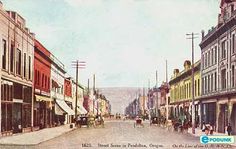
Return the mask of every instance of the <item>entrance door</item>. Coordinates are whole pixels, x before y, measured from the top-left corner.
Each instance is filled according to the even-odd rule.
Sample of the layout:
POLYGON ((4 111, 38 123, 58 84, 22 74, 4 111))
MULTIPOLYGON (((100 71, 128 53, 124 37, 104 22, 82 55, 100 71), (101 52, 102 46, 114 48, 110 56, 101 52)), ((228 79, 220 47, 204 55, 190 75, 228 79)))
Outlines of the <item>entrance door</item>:
POLYGON ((18 133, 22 132, 22 104, 18 103, 14 103, 13 106, 13 111, 12 115, 13 119, 13 133, 18 133))

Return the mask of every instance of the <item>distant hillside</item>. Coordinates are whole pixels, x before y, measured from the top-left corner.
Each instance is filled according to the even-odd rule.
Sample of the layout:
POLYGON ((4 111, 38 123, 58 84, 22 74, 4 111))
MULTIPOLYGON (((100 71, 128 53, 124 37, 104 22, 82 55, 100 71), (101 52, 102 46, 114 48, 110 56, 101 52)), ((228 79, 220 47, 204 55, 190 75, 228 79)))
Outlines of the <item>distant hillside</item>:
POLYGON ((139 89, 141 88, 129 87, 114 87, 110 88, 99 88, 99 92, 105 95, 108 100, 110 101, 112 108, 112 114, 119 113, 123 114, 125 109, 131 101, 133 101, 138 95, 140 90, 140 93, 143 91, 139 89))

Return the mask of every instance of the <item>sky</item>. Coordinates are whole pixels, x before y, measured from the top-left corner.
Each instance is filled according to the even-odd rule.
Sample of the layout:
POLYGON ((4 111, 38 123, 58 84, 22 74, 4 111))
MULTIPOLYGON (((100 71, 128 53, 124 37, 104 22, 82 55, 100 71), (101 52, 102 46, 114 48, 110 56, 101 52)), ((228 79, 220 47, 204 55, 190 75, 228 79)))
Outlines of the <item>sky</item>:
POLYGON ((82 84, 87 85, 87 80, 92 80, 93 74, 96 74, 96 87, 148 87, 148 81, 150 78, 150 86, 155 86, 155 72, 158 71, 158 84, 160 85, 165 79, 165 59, 168 63, 168 81, 173 73, 173 69, 177 68, 183 70, 183 61, 191 59, 191 40, 186 39, 186 33, 199 33, 198 37, 195 41, 195 60, 200 59, 200 51, 199 44, 201 40, 201 31, 205 30, 206 33, 212 26, 216 26, 219 9, 220 0, 39 0, 2 0, 5 9, 16 11, 26 20, 26 25, 30 30, 36 34, 36 38, 64 64, 69 75, 75 77, 75 70, 70 64, 74 60, 86 61, 86 68, 79 71, 79 79, 82 84))

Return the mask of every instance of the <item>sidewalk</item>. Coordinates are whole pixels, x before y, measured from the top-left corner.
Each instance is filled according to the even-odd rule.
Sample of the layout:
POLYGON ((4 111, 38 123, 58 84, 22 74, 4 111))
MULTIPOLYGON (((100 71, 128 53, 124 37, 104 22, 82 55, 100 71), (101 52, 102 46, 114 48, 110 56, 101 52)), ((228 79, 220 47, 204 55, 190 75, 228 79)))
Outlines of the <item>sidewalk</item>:
POLYGON ((0 138, 0 144, 17 145, 36 145, 40 143, 54 138, 76 129, 75 127, 71 129, 70 126, 70 124, 65 124, 67 125, 59 126, 60 127, 47 128, 37 131, 26 133, 17 134, 12 136, 8 136, 0 138))

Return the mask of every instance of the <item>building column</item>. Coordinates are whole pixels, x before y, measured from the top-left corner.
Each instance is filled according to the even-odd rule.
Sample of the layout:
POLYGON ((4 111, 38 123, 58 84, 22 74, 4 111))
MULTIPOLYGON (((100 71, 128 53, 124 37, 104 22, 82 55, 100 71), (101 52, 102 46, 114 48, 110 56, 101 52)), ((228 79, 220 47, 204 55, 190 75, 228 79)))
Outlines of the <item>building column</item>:
MULTIPOLYGON (((231 119, 232 112, 233 108, 233 104, 231 100, 229 98, 228 103, 228 123, 230 123, 231 119)), ((227 125, 228 125, 228 124, 227 123, 227 125)))
POLYGON ((202 115, 203 113, 202 102, 199 102, 199 112, 198 110, 199 118, 199 125, 202 130, 202 122, 203 124, 202 115))
POLYGON ((215 128, 218 133, 219 130, 219 119, 220 109, 220 105, 217 100, 216 105, 216 128, 215 128))

